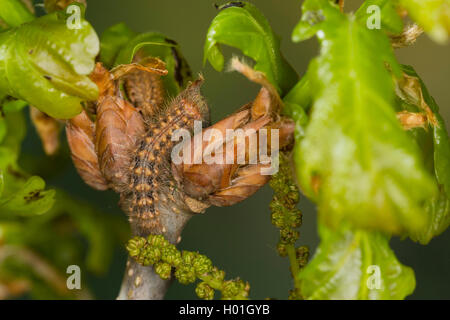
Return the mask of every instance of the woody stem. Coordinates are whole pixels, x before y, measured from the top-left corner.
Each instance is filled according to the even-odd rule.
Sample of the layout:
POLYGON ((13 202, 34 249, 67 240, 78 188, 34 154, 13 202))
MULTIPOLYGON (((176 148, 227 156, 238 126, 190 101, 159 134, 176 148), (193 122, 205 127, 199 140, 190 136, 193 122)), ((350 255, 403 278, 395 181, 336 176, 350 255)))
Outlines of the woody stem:
MULTIPOLYGON (((171 280, 162 280, 154 270, 152 266, 143 266, 139 264, 133 259, 132 260, 129 256, 119 295, 116 299, 121 300, 162 300, 171 284, 171 280)), ((162 223, 166 229, 164 235, 171 243, 175 244, 179 241, 182 230, 193 214, 188 211, 183 211, 179 207, 180 213, 176 213, 166 207, 160 207, 162 223)), ((132 223, 131 227, 133 236, 147 237, 150 234, 143 234, 139 230, 138 226, 132 223)))

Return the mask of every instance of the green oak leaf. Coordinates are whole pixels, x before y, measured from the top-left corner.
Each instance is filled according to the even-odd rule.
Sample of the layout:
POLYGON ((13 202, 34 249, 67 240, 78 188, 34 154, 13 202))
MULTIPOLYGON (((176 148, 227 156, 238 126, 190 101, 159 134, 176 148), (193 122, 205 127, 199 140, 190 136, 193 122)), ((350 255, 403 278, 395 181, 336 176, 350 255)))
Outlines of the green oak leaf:
POLYGON ((370 25, 374 18, 379 18, 381 23, 380 27, 388 32, 396 34, 402 32, 403 28, 403 23, 401 18, 398 12, 397 3, 391 0, 366 0, 356 12, 355 15, 356 18, 366 25, 370 25))
POLYGON ((415 71, 411 66, 402 66, 403 71, 409 79, 410 95, 404 94, 401 89, 396 91, 399 93, 400 105, 399 111, 406 111, 424 113, 423 106, 429 107, 435 118, 436 124, 429 124, 424 128, 415 128, 408 131, 412 138, 416 141, 425 157, 425 162, 430 172, 435 178, 436 184, 439 184, 439 193, 426 201, 425 207, 429 220, 428 227, 411 235, 412 239, 421 243, 426 244, 434 237, 440 234, 448 228, 450 224, 450 142, 447 130, 443 119, 439 113, 439 108, 435 101, 429 93, 425 85, 415 71))
POLYGON ((26 121, 21 111, 17 112, 6 112, 3 117, 4 124, 6 129, 6 133, 0 144, 0 170, 3 174, 3 179, 8 181, 7 177, 11 176, 13 180, 25 179, 26 175, 22 172, 17 164, 18 157, 21 149, 21 144, 26 134, 26 121))
POLYGON ((4 102, 1 102, 2 106, 2 110, 5 112, 9 112, 18 111, 22 110, 24 107, 28 105, 29 104, 25 101, 16 99, 9 97, 7 97, 4 102))
POLYGON ((389 246, 389 237, 379 232, 373 232, 361 230, 353 230, 343 223, 336 232, 319 224, 319 231, 321 242, 313 258, 305 268, 300 271, 299 276, 301 283, 301 293, 306 299, 317 300, 387 300, 402 299, 411 294, 415 288, 415 279, 414 272, 411 268, 401 264, 389 246))
POLYGON ((326 20, 329 25, 333 21, 339 22, 341 20, 341 16, 337 10, 337 4, 330 3, 326 0, 321 0, 317 1, 304 1, 302 5, 302 15, 300 20, 294 28, 292 35, 292 41, 297 42, 303 41, 312 38, 322 27, 325 21, 326 20))
POLYGON ((422 230, 419 232, 411 234, 410 237, 413 240, 425 245, 429 243, 431 239, 447 230, 450 225, 450 200, 448 195, 442 187, 440 187, 439 194, 427 201, 425 205, 425 209, 428 214, 429 218, 429 223, 427 228, 422 230))
MULTIPOLYGON (((60 189, 54 190, 45 189, 45 183, 40 177, 31 176, 19 167, 18 162, 21 149, 21 145, 26 133, 26 123, 22 109, 26 104, 23 100, 14 100, 7 96, 3 96, 1 109, 2 121, 5 125, 6 134, 0 142, 0 243, 9 246, 16 246, 32 252, 46 261, 56 270, 60 270, 63 275, 68 264, 78 264, 84 269, 96 273, 104 273, 108 268, 115 249, 119 243, 123 243, 128 236, 126 219, 120 216, 101 211, 80 199, 75 199, 60 189)), ((14 261, 0 261, 0 282, 6 279, 13 281, 20 279, 29 281, 32 288, 39 286, 40 290, 29 292, 33 296, 43 299, 49 296, 41 290, 47 291, 55 284, 35 275, 32 268, 20 271, 9 263, 14 261)), ((69 292, 60 292, 57 298, 76 298, 69 292)))
POLYGON ((6 121, 5 121, 3 117, 0 117, 0 143, 1 143, 6 135, 7 129, 6 121))
POLYGON ((191 72, 187 62, 184 58, 177 43, 162 34, 154 32, 142 33, 140 34, 133 31, 123 23, 120 23, 111 27, 104 32, 101 38, 101 44, 100 61, 106 66, 111 68, 123 64, 127 64, 133 62, 138 62, 148 57, 157 57, 165 62, 168 73, 163 79, 166 90, 170 96, 176 96, 187 84, 192 78, 191 72))
MULTIPOLYGON (((325 21, 330 25, 333 20, 336 24, 340 19, 340 14, 336 9, 338 8, 336 4, 331 3, 319 0, 320 1, 305 1, 302 6, 303 13, 300 21, 293 30, 292 39, 295 43, 306 40, 312 37, 321 29, 322 25, 325 21)), ((397 4, 390 0, 366 0, 356 12, 354 16, 357 21, 366 27, 371 23, 375 13, 377 12, 373 10, 379 10, 380 26, 383 29, 391 33, 400 33, 403 28, 403 22, 397 11, 397 4), (375 5, 379 9, 373 9, 375 5)))
POLYGON ((295 104, 302 107, 306 111, 308 111, 311 105, 311 99, 312 101, 310 82, 307 72, 301 79, 283 98, 283 102, 285 103, 295 104))
POLYGON ((296 124, 295 133, 295 141, 298 143, 304 137, 305 133, 305 129, 309 120, 308 116, 306 113, 311 106, 312 98, 311 94, 310 81, 308 76, 306 73, 301 79, 285 96, 283 99, 283 103, 284 105, 282 110, 283 114, 295 120, 296 124))
POLYGON ((46 190, 44 181, 39 177, 30 175, 22 170, 17 163, 19 156, 22 142, 26 132, 26 123, 21 109, 8 107, 14 102, 19 104, 24 102, 11 100, 7 98, 2 108, 4 116, 3 120, 6 125, 6 135, 0 145, 0 242, 32 248, 47 258, 56 266, 62 266, 64 271, 68 263, 84 259, 88 270, 98 273, 106 272, 119 236, 125 242, 127 230, 126 220, 119 216, 115 216, 101 211, 82 200, 73 198, 62 190, 46 190), (59 252, 66 252, 62 256, 59 252), (60 228, 65 231, 61 234, 60 228))
POLYGON ((56 12, 39 18, 13 29, 0 33, 0 93, 9 95, 26 101, 42 111, 55 118, 70 118, 82 111, 81 101, 95 100, 98 94, 98 88, 88 77, 95 64, 95 58, 99 51, 99 41, 95 32, 91 25, 83 19, 80 20, 79 28, 71 29, 66 25, 68 16, 60 12, 56 12))
POLYGON ((125 23, 119 23, 108 28, 102 35, 100 41, 100 60, 107 68, 112 68, 119 52, 131 39, 137 35, 134 31, 129 28, 125 23))
POLYGON ((450 0, 398 0, 401 6, 407 10, 412 19, 422 26, 432 39, 439 43, 446 43, 450 33, 450 0))
POLYGON ((277 36, 273 32, 267 20, 255 6, 246 2, 231 2, 219 8, 220 11, 213 20, 208 30, 204 47, 204 62, 209 61, 214 68, 218 71, 222 70, 224 66, 224 57, 220 49, 221 44, 237 48, 255 61, 254 69, 263 72, 271 83, 278 89, 281 95, 286 94, 291 87, 296 83, 298 76, 294 70, 283 57, 280 50, 280 42, 277 36))
POLYGON ((2 171, 0 171, 0 197, 2 196, 4 189, 4 175, 2 171))
POLYGON ((304 137, 296 148, 295 160, 298 176, 303 192, 317 202, 320 221, 329 227, 336 228, 346 219, 356 228, 376 229, 390 233, 405 234, 426 228, 428 220, 424 212, 424 202, 436 194, 436 187, 431 177, 425 170, 418 147, 404 131, 396 117, 394 85, 386 64, 398 75, 400 68, 395 59, 387 36, 380 30, 370 30, 355 20, 354 16, 340 13, 339 9, 329 4, 327 0, 312 1, 321 5, 331 13, 325 16, 332 18, 331 22, 323 20, 317 33, 322 45, 320 56, 312 61, 308 73, 313 101, 311 115, 304 137))
POLYGON ((0 170, 3 191, 0 196, 0 216, 23 215, 38 215, 47 212, 52 206, 54 202, 54 190, 45 190, 45 183, 40 177, 27 175, 18 165, 17 162, 20 151, 21 143, 25 136, 26 124, 21 111, 7 111, 3 110, 6 130, 6 134, 0 144, 0 170))
POLYGON ((155 32, 149 32, 140 34, 139 34, 129 40, 120 50, 117 54, 114 64, 114 66, 131 63, 138 55, 140 59, 145 59, 145 57, 155 57, 161 59, 166 63, 166 67, 168 71, 167 75, 163 77, 165 88, 170 96, 176 96, 187 84, 192 78, 190 67, 182 54, 179 46, 175 41, 168 38, 163 34, 155 32))
POLYGON ((430 108, 436 120, 437 124, 431 126, 431 132, 434 150, 433 149, 434 169, 437 180, 440 184, 444 186, 446 192, 450 195, 450 143, 448 133, 445 125, 445 121, 439 113, 439 107, 433 98, 429 93, 425 85, 412 67, 410 66, 403 65, 402 69, 405 74, 416 79, 420 92, 417 92, 419 99, 423 99, 423 101, 418 100, 414 101, 410 99, 405 102, 414 103, 417 112, 423 111, 420 106, 423 103, 430 108))
POLYGON ((25 5, 21 0, 0 0, 0 19, 4 21, 7 25, 11 27, 15 27, 19 26, 24 23, 34 20, 35 16, 25 5))
MULTIPOLYGON (((5 108, 3 107, 5 124, 7 129, 7 133, 4 138, 0 145, 2 147, 8 149, 6 153, 4 153, 8 155, 5 159, 12 157, 13 161, 17 161, 18 156, 20 152, 22 142, 25 137, 26 133, 26 121, 22 111, 16 111, 10 112, 5 108)), ((0 167, 2 162, 2 158, 0 156, 0 167)))
POLYGON ((42 214, 48 211, 53 206, 54 202, 55 190, 45 190, 45 182, 40 177, 34 176, 26 181, 20 190, 13 192, 9 191, 7 195, 5 191, 0 201, 0 211, 3 215, 5 212, 14 212, 21 215, 29 215, 42 214))

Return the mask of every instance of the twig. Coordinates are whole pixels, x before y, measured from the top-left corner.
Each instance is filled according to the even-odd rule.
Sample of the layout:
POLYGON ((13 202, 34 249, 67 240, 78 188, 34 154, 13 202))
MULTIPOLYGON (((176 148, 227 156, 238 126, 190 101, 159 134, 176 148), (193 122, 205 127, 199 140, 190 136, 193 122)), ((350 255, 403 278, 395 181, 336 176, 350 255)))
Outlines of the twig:
MULTIPOLYGON (((162 300, 167 292, 171 282, 170 280, 162 280, 159 275, 155 272, 151 266, 143 266, 137 263, 134 259, 128 258, 126 269, 119 295, 117 300, 162 300)), ((161 207, 162 224, 166 227, 167 231, 164 235, 171 243, 175 244, 179 242, 182 230, 193 214, 190 212, 180 210, 180 214, 173 211, 168 211, 165 207, 161 207)), ((132 232, 133 236, 138 236, 147 237, 149 234, 142 234, 137 226, 132 225, 132 232)))

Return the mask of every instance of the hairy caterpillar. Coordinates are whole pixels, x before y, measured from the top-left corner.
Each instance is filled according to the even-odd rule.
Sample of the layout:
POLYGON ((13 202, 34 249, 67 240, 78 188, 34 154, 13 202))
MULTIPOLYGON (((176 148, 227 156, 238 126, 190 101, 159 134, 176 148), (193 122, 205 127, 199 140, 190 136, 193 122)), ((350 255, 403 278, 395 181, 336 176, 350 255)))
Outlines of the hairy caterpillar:
POLYGON ((125 66, 120 70, 114 70, 110 73, 99 63, 91 77, 99 85, 100 95, 96 105, 96 119, 94 123, 85 112, 70 120, 66 128, 73 160, 81 177, 91 186, 100 190, 111 188, 120 194, 120 202, 123 209, 128 215, 132 225, 136 225, 141 233, 164 233, 165 229, 160 220, 160 206, 177 213, 180 207, 186 207, 185 198, 171 171, 170 152, 176 142, 171 141, 172 134, 178 129, 185 129, 192 131, 195 120, 208 122, 209 112, 206 102, 200 93, 202 78, 192 83, 173 100, 164 105, 165 92, 160 77, 165 71, 161 62, 157 58, 149 61, 147 68, 136 66, 125 66), (130 101, 125 100, 119 88, 119 80, 124 76, 124 87, 130 101))
POLYGON ((164 228, 159 221, 160 212, 155 203, 161 202, 163 206, 171 206, 172 211, 177 212, 179 206, 183 205, 179 194, 179 189, 172 175, 170 163, 170 153, 175 143, 171 138, 175 130, 184 129, 192 130, 195 120, 205 120, 209 118, 207 104, 200 94, 200 87, 203 80, 198 80, 193 83, 167 106, 163 108, 156 116, 152 116, 148 121, 148 129, 145 135, 139 141, 129 170, 130 182, 128 190, 123 196, 127 203, 127 211, 131 220, 137 219, 142 228, 156 232, 164 232, 164 228))
MULTIPOLYGON (((182 230, 175 225, 184 223, 192 213, 201 212, 211 205, 228 206, 246 199, 271 179, 259 171, 268 164, 233 163, 229 164, 183 163, 177 164, 171 163, 171 152, 177 141, 172 141, 172 136, 176 130, 185 129, 192 133, 195 121, 201 121, 208 126, 210 110, 200 92, 203 77, 191 83, 177 97, 167 103, 161 76, 167 74, 164 63, 158 59, 147 58, 139 64, 122 65, 108 72, 99 62, 90 77, 99 87, 99 97, 89 116, 86 111, 67 122, 66 130, 73 161, 80 175, 87 184, 99 190, 112 189, 120 194, 120 205, 127 214, 135 234, 166 233, 179 237, 170 230, 182 230)), ((293 140, 294 125, 292 121, 279 118, 280 99, 276 91, 263 76, 245 65, 235 62, 236 69, 263 86, 255 100, 241 108, 233 114, 203 131, 213 128, 223 133, 229 129, 251 129, 255 132, 263 128, 269 130, 280 129, 280 147, 289 146, 293 140)), ((251 150, 245 146, 247 152, 259 152, 259 147, 251 150)), ((199 145, 206 146, 209 142, 204 141, 199 145)), ((233 140, 235 149, 239 142, 233 140)))

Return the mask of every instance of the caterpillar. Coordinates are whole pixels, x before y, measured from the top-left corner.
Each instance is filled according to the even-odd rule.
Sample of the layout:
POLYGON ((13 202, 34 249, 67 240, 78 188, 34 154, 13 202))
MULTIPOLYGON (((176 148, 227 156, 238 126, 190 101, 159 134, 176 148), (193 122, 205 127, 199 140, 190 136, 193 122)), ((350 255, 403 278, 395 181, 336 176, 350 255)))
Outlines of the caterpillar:
MULTIPOLYGON (((169 102, 160 76, 167 74, 164 63, 158 59, 148 57, 144 62, 122 65, 108 72, 99 62, 90 77, 99 87, 99 97, 94 105, 89 105, 90 114, 86 111, 68 121, 66 130, 73 161, 80 175, 87 184, 98 190, 112 189, 120 194, 120 205, 129 218, 133 233, 137 235, 160 234, 172 234, 176 240, 177 233, 172 230, 182 230, 175 225, 185 223, 192 213, 202 212, 211 205, 228 206, 246 199, 269 181, 270 177, 261 173, 261 169, 271 164, 229 163, 218 164, 198 163, 172 163, 171 155, 178 141, 172 141, 172 137, 179 130, 185 129, 193 135, 195 121, 201 121, 205 130, 214 129, 221 133, 239 128, 259 130, 264 128, 268 130, 280 129, 279 148, 292 146, 295 124, 290 120, 276 116, 282 102, 276 91, 264 77, 246 65, 235 63, 235 69, 263 86, 254 101, 245 105, 233 114, 209 127, 209 108, 200 91, 203 80, 201 76, 169 102)), ((209 141, 202 141, 199 146, 206 147, 209 141)), ((191 156, 196 147, 194 142, 191 146, 191 156)), ((259 148, 245 151, 259 153, 259 148)), ((231 140, 237 145, 237 139, 231 140)))
POLYGON ((99 63, 91 76, 99 88, 99 96, 95 108, 96 117, 95 122, 84 112, 67 123, 66 130, 74 163, 81 177, 91 186, 100 190, 111 188, 120 194, 120 205, 127 214, 132 225, 137 227, 140 234, 156 234, 166 232, 160 218, 160 206, 166 206, 171 212, 176 212, 185 205, 184 196, 172 173, 170 154, 175 142, 171 139, 174 132, 179 129, 186 129, 192 133, 195 119, 207 123, 209 119, 209 109, 199 90, 203 82, 202 77, 192 83, 176 97, 164 105, 165 92, 160 77, 165 71, 160 60, 155 59, 149 61, 146 67, 139 65, 125 65, 119 70, 108 71, 99 63), (123 98, 119 80, 124 77, 124 90, 128 97, 129 101, 123 98))
POLYGON ((138 225, 142 228, 153 233, 164 233, 165 231, 159 219, 160 214, 157 204, 169 206, 173 212, 177 212, 179 207, 184 204, 180 201, 183 197, 178 196, 179 189, 172 174, 170 154, 175 142, 171 139, 174 132, 179 129, 185 129, 192 131, 195 120, 204 121, 209 118, 207 105, 200 93, 201 79, 193 83, 167 106, 162 108, 156 116, 152 116, 148 119, 148 129, 144 136, 138 141, 138 146, 135 150, 129 171, 130 180, 128 190, 123 196, 127 203, 127 212, 132 223, 136 219, 138 225))

